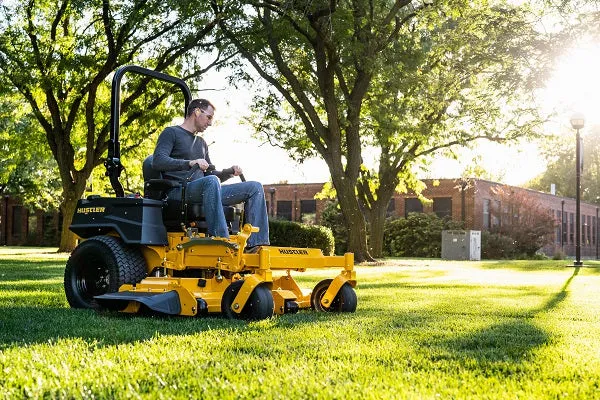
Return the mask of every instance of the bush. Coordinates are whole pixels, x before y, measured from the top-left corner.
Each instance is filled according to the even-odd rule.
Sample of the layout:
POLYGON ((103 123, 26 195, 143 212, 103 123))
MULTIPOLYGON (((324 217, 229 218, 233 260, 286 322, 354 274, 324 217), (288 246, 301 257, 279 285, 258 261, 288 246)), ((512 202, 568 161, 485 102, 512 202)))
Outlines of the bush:
POLYGON ((384 230, 384 242, 383 247, 384 255, 389 256, 420 257, 433 257, 437 258, 441 257, 441 238, 443 230, 451 230, 462 229, 462 222, 453 221, 449 218, 439 218, 436 214, 414 213, 410 213, 407 218, 400 218, 391 220, 387 222, 384 230))
POLYGON ((566 253, 561 249, 557 249, 556 251, 555 249, 552 259, 555 260, 565 260, 567 257, 566 253))
POLYGON ((348 246, 348 241, 347 232, 344 219, 339 208, 337 201, 332 201, 327 204, 321 215, 321 221, 322 225, 328 228, 332 231, 335 243, 335 254, 342 255, 347 252, 348 246))
POLYGON ((539 250, 552 241, 554 231, 556 226, 556 222, 553 217, 543 205, 533 197, 522 191, 515 192, 509 186, 497 186, 491 190, 499 200, 490 211, 501 223, 491 228, 492 233, 511 238, 514 244, 514 255, 500 258, 513 258, 517 256, 524 258, 532 258, 539 250))
POLYGON ((515 240, 508 236, 498 233, 491 233, 487 231, 483 231, 481 241, 481 256, 485 259, 511 259, 516 258, 518 252, 515 240))
POLYGON ((332 230, 324 226, 312 225, 307 225, 289 221, 275 220, 269 220, 270 244, 276 246, 314 248, 318 248, 322 250, 324 255, 332 255, 335 247, 335 242, 332 230))

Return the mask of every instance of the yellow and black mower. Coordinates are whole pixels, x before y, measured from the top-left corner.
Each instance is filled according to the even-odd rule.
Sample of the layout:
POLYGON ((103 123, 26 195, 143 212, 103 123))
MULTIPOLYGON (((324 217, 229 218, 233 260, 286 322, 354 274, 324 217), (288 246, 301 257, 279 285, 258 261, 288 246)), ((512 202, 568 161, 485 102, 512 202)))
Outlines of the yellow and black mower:
POLYGON ((249 254, 244 252, 248 238, 259 229, 243 223, 241 212, 235 207, 224 207, 231 234, 228 239, 207 236, 201 203, 184 202, 185 183, 180 191, 182 197, 170 198, 165 194, 181 183, 163 179, 151 170, 149 158, 144 163, 144 196, 126 196, 118 178, 123 168, 120 161, 119 123, 120 109, 120 82, 125 73, 130 72, 171 83, 181 89, 185 100, 184 111, 192 99, 187 83, 178 78, 136 66, 124 66, 115 72, 112 83, 110 144, 105 166, 116 197, 91 196, 78 202, 70 229, 82 239, 69 258, 65 269, 64 286, 68 303, 75 308, 100 308, 131 313, 146 311, 175 315, 195 316, 211 313, 221 313, 230 318, 256 320, 268 318, 275 314, 295 313, 300 309, 311 308, 318 311, 341 312, 354 312, 357 306, 356 283, 353 254, 349 252, 343 256, 323 256, 321 249, 263 246, 257 253, 249 254), (339 273, 331 279, 320 281, 312 291, 300 288, 291 273, 322 268, 339 268, 339 273))

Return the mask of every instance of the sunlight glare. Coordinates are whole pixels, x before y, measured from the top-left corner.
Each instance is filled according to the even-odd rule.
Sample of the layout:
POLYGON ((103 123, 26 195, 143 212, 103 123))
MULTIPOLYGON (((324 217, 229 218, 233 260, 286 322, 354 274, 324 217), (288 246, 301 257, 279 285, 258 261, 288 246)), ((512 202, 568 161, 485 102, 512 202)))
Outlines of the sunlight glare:
POLYGON ((586 41, 578 44, 565 52, 559 61, 555 70, 543 93, 545 106, 558 113, 558 117, 568 121, 570 114, 574 112, 582 112, 586 118, 586 127, 595 124, 600 124, 600 42, 586 41))

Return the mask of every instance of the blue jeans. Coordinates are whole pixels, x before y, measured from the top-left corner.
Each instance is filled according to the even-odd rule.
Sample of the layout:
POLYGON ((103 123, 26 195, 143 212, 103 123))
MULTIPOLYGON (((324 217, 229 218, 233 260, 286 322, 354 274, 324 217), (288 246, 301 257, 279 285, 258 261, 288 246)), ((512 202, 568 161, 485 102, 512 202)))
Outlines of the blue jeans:
POLYGON ((269 245, 269 233, 268 218, 263 187, 259 182, 251 181, 244 182, 221 186, 219 178, 213 175, 200 178, 188 183, 186 190, 186 200, 202 197, 203 209, 208 227, 208 235, 229 238, 229 232, 222 208, 223 204, 227 206, 245 202, 244 211, 245 221, 260 229, 259 233, 254 233, 249 237, 247 246, 264 245, 269 245))

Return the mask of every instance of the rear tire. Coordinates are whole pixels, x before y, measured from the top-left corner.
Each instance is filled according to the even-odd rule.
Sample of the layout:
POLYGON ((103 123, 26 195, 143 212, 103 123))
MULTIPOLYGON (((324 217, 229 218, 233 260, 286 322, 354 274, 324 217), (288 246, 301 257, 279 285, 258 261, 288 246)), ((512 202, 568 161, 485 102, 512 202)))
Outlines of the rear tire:
POLYGON ((147 274, 145 261, 138 249, 125 245, 121 239, 110 236, 96 236, 80 243, 72 253, 66 265, 64 279, 64 285, 67 301, 72 308, 95 308, 97 304, 93 297, 107 293, 117 292, 120 286, 124 284, 133 284, 142 280, 147 274))
POLYGON ((231 309, 233 302, 244 282, 243 280, 232 282, 224 292, 221 303, 221 308, 223 315, 230 319, 241 319, 251 321, 262 320, 272 317, 274 308, 274 300, 270 289, 264 284, 260 284, 255 287, 244 307, 240 313, 238 314, 231 309))
POLYGON ((321 300, 324 296, 326 292, 333 280, 331 279, 325 279, 317 284, 313 290, 311 297, 311 307, 315 310, 321 312, 355 312, 357 305, 357 297, 354 290, 348 282, 343 284, 329 307, 325 307, 321 304, 321 300))

